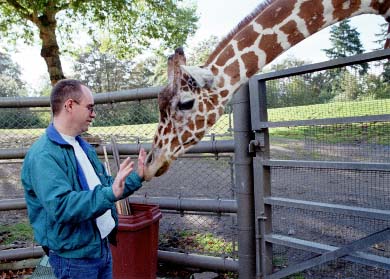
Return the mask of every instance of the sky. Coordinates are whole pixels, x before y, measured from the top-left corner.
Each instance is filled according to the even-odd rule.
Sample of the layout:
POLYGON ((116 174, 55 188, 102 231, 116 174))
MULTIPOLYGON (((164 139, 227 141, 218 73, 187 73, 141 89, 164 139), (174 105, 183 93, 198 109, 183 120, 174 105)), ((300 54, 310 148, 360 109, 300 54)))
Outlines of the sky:
MULTIPOLYGON (((222 38, 226 35, 247 15, 262 1, 256 0, 196 0, 198 6, 199 24, 199 28, 194 37, 189 40, 189 45, 193 45, 200 41, 208 38, 212 35, 222 38)), ((329 40, 329 27, 311 36, 290 49, 273 61, 273 63, 277 63, 286 58, 293 56, 301 60, 316 62, 320 62, 328 60, 322 49, 331 47, 329 40)), ((46 65, 40 55, 40 47, 35 47, 19 46, 17 53, 12 54, 13 59, 20 65, 23 79, 33 88, 38 89, 42 81, 42 76, 46 76, 46 65)), ((374 15, 362 15, 351 19, 351 25, 356 28, 361 35, 360 38, 366 51, 370 51, 377 47, 373 42, 375 39, 375 34, 379 28, 379 24, 385 22, 382 17, 374 15)), ((62 58, 65 75, 70 72, 70 62, 62 58)))

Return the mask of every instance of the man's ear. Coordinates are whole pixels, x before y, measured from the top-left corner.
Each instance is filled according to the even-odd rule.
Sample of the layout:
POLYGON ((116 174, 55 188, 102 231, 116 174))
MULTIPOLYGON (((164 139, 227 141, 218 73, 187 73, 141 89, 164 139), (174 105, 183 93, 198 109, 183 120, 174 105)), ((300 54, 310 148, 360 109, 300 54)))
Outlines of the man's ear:
POLYGON ((206 69, 196 66, 192 66, 180 65, 181 69, 195 80, 199 87, 212 87, 214 82, 214 76, 210 70, 206 69))

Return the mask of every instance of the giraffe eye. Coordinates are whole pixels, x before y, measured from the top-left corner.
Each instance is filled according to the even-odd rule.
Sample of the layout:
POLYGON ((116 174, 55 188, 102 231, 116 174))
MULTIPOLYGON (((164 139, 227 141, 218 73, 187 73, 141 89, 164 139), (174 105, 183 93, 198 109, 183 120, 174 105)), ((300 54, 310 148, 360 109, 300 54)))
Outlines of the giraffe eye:
POLYGON ((195 80, 191 77, 189 77, 188 81, 188 85, 192 88, 197 87, 197 84, 195 80))
POLYGON ((194 99, 187 101, 183 102, 179 102, 178 105, 178 109, 181 110, 189 110, 193 108, 194 102, 195 100, 194 99))

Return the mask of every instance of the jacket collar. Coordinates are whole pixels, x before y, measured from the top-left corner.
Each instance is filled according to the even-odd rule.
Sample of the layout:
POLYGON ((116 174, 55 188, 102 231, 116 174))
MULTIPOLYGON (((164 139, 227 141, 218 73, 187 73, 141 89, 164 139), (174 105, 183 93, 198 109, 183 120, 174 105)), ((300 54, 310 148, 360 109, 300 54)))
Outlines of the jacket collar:
MULTIPOLYGON (((60 145, 65 145, 70 146, 70 144, 64 140, 60 134, 56 129, 54 126, 53 122, 52 121, 48 127, 47 126, 46 132, 49 139, 54 142, 60 145)), ((77 140, 84 151, 87 152, 88 150, 91 146, 90 144, 81 138, 82 137, 78 135, 77 137, 76 135, 76 140, 77 140)))

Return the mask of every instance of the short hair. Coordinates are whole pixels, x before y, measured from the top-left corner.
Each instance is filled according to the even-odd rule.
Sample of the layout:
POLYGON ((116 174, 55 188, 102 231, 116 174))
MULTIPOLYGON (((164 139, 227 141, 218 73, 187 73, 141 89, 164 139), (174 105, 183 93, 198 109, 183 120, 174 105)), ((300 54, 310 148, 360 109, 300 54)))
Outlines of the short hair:
POLYGON ((58 114, 61 110, 66 100, 70 99, 74 99, 76 101, 80 101, 82 94, 82 86, 86 86, 82 82, 72 79, 64 79, 59 81, 58 81, 51 91, 50 101, 51 105, 51 109, 54 116, 58 114))

